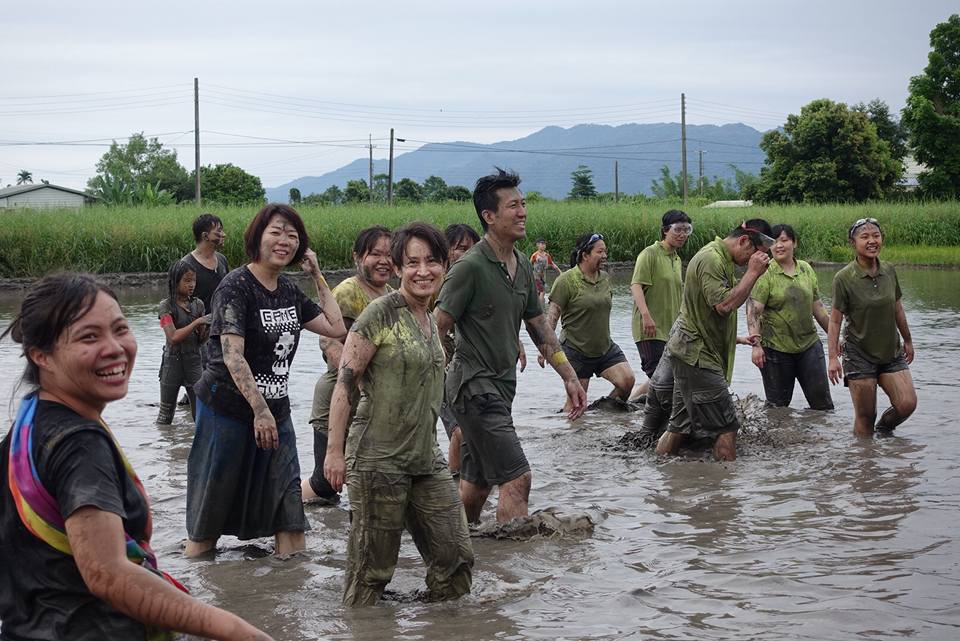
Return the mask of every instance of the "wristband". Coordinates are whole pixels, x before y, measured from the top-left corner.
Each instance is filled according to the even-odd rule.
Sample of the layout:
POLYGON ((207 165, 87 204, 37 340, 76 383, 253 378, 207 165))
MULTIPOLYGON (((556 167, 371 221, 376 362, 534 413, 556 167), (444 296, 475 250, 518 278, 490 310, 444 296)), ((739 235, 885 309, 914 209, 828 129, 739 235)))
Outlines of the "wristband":
POLYGON ((565 354, 562 350, 559 350, 552 355, 549 360, 556 368, 565 363, 568 363, 568 360, 565 354))
POLYGON ((318 271, 317 278, 317 283, 318 287, 321 284, 329 289, 329 286, 323 275, 323 274, 318 271))

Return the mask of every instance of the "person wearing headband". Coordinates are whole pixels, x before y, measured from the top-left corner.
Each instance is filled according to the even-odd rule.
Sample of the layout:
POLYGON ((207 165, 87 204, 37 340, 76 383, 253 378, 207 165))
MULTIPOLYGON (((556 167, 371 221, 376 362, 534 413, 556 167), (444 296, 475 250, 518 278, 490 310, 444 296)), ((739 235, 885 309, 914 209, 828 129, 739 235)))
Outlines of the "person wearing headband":
POLYGON ((712 439, 714 456, 720 460, 734 460, 736 456, 736 436, 740 426, 728 388, 732 377, 735 348, 737 343, 737 309, 746 302, 755 283, 766 270, 770 259, 766 251, 773 245, 770 226, 764 219, 751 219, 736 227, 724 238, 717 238, 703 247, 691 260, 687 269, 679 316, 667 342, 666 352, 673 368, 674 386, 671 417, 666 431, 658 442, 657 453, 675 455, 685 438, 712 439), (747 266, 746 272, 738 282, 735 272, 736 266, 747 266))
POLYGON ((854 432, 856 436, 870 437, 875 432, 890 433, 913 413, 918 402, 909 367, 914 358, 914 346, 901 300, 901 290, 895 269, 892 265, 880 261, 879 255, 884 239, 880 224, 875 218, 863 218, 854 222, 848 232, 848 239, 855 252, 855 259, 835 274, 833 285, 833 308, 830 315, 828 334, 828 376, 834 385, 842 378, 850 393, 855 413, 854 432), (891 400, 891 406, 876 420, 876 401, 878 384, 891 400), (841 324, 843 328, 841 345, 841 324))

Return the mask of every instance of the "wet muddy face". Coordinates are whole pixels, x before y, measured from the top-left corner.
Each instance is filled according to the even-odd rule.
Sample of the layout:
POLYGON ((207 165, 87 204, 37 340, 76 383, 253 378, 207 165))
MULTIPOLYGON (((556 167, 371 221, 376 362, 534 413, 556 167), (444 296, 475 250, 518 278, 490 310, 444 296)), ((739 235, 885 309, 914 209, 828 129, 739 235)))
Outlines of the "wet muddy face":
POLYGON ((607 259, 607 249, 604 240, 598 240, 592 246, 589 252, 582 255, 581 260, 582 267, 592 272, 602 269, 607 259))
POLYGON ((867 259, 875 259, 879 255, 883 242, 883 236, 881 230, 876 225, 868 223, 857 229, 851 241, 858 256, 867 259))
POLYGON ((498 200, 498 207, 496 212, 486 212, 489 231, 498 238, 515 241, 526 237, 526 219, 527 215, 525 199, 521 191, 516 188, 502 188, 497 190, 498 200))
POLYGON ((178 295, 185 297, 189 297, 193 295, 196 285, 196 273, 193 271, 187 271, 178 283, 178 295))
POLYGON ((394 274, 394 268, 390 252, 390 244, 389 237, 383 235, 376 243, 372 249, 361 257, 358 263, 358 273, 361 278, 375 288, 379 289, 387 284, 394 274))
POLYGON ((424 241, 418 238, 410 238, 404 250, 403 264, 397 271, 401 281, 401 287, 404 292, 418 299, 428 300, 438 290, 443 279, 444 265, 433 254, 429 245, 424 241))
POLYGON ((281 269, 289 265, 298 250, 300 243, 299 235, 295 227, 288 222, 283 216, 275 215, 270 219, 260 239, 258 263, 277 269, 281 269))

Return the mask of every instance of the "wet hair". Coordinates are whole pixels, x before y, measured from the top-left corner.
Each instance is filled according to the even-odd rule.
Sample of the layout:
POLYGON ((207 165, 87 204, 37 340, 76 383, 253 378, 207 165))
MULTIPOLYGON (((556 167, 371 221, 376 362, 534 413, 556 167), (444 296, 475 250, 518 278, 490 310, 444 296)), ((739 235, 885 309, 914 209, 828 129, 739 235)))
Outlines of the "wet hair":
POLYGON ((22 345, 22 353, 27 362, 20 381, 36 389, 39 385, 39 368, 29 357, 30 350, 37 349, 45 353, 51 353, 64 332, 92 308, 99 293, 104 292, 116 301, 116 295, 111 289, 88 274, 71 272, 66 272, 45 277, 33 285, 21 304, 20 311, 0 337, 2 339, 9 335, 13 341, 22 345))
POLYGON ((397 268, 402 267, 405 249, 410 240, 415 238, 423 241, 428 245, 433 256, 443 264, 446 269, 449 263, 449 246, 446 236, 438 229, 432 225, 421 222, 411 222, 397 230, 392 234, 390 250, 392 261, 397 268))
POLYGON ((521 181, 519 175, 514 172, 495 167, 497 173, 479 178, 476 182, 473 194, 473 200, 476 212, 485 233, 489 227, 481 212, 488 210, 494 212, 498 210, 499 202, 498 190, 503 189, 517 188, 521 181))
POLYGON ((727 236, 729 238, 736 238, 746 235, 755 246, 763 245, 756 232, 772 237, 772 230, 768 222, 760 218, 747 220, 733 229, 727 236))
POLYGON ((380 225, 374 225, 360 231, 355 240, 353 247, 353 254, 361 258, 372 251, 381 238, 385 237, 389 239, 392 236, 390 230, 384 226, 380 225))
POLYGON ((211 231, 218 226, 222 228, 222 222, 220 218, 210 213, 203 213, 195 219, 192 225, 193 235, 197 243, 201 242, 203 233, 211 231))
POLYGON ((571 254, 570 263, 571 268, 575 267, 580 263, 583 256, 591 251, 594 245, 601 240, 603 240, 603 236, 597 232, 589 232, 580 236, 576 239, 574 248, 571 254))
POLYGON ((178 260, 173 262, 168 270, 168 289, 169 301, 171 305, 176 304, 177 293, 181 279, 188 273, 197 271, 192 265, 183 260, 178 260))
POLYGON ((663 214, 661 222, 661 239, 663 239, 668 231, 670 226, 675 223, 688 223, 692 224, 692 220, 689 215, 680 210, 672 209, 663 214))
POLYGON ((280 216, 294 227, 299 237, 299 245, 292 259, 289 264, 295 264, 301 261, 309 245, 309 239, 303 221, 297 212, 290 206, 278 203, 269 203, 259 210, 244 232, 244 246, 246 255, 255 263, 260 257, 260 245, 262 236, 273 216, 280 216))
POLYGON ((795 243, 797 241, 794 229, 789 224, 776 224, 771 227, 771 232, 770 236, 776 240, 781 234, 785 233, 789 239, 795 243))
POLYGON ((461 223, 450 224, 445 230, 444 234, 447 240, 449 247, 453 248, 468 237, 474 244, 480 241, 480 235, 469 225, 461 223))

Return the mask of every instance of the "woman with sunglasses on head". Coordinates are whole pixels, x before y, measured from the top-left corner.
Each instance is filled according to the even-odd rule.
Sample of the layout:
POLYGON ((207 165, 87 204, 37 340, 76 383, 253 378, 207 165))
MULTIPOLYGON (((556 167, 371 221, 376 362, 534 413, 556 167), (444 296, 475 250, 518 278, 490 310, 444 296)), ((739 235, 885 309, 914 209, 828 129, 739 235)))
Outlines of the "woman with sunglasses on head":
POLYGON ((21 345, 26 367, 21 380, 28 388, 11 429, 0 446, 0 638, 20 641, 69 639, 78 641, 172 639, 174 630, 204 638, 239 640, 270 640, 268 636, 234 615, 191 598, 177 581, 161 571, 151 547, 152 521, 147 492, 102 416, 107 405, 126 396, 137 353, 137 343, 113 292, 86 274, 65 273, 41 279, 27 294, 16 317, 3 334, 21 345))
POLYGON ((901 299, 901 289, 893 266, 880 261, 879 254, 883 241, 883 231, 875 218, 864 218, 856 221, 849 230, 848 237, 856 255, 854 260, 836 274, 833 283, 833 308, 830 315, 828 332, 829 378, 836 385, 842 377, 850 392, 855 414, 854 433, 858 436, 871 436, 875 431, 889 433, 910 416, 916 408, 917 398, 909 368, 914 358, 914 347, 901 299), (891 400, 891 406, 876 420, 876 392, 878 384, 891 400), (843 323, 843 344, 839 339, 843 323))
POLYGON ((828 332, 828 315, 820 299, 816 273, 807 262, 795 258, 796 235, 791 225, 779 224, 772 227, 772 237, 776 240, 770 251, 774 259, 755 285, 747 302, 747 321, 752 343, 752 362, 760 369, 767 403, 773 406, 789 406, 793 395, 795 382, 799 382, 810 409, 826 410, 833 409, 822 346, 813 321, 828 332))
MULTIPOLYGON (((550 289, 547 324, 555 330, 558 320, 563 324, 559 342, 585 391, 592 376, 602 377, 611 382, 615 388, 609 397, 627 400, 635 381, 635 376, 621 349, 610 337, 610 316, 612 304, 611 278, 602 269, 607 258, 607 250, 603 236, 598 233, 587 233, 578 238, 571 256, 571 269, 558 276, 550 289)), ((545 361, 542 355, 538 358, 539 366, 544 367, 545 361)), ((570 410, 569 401, 564 408, 565 412, 570 410)))

